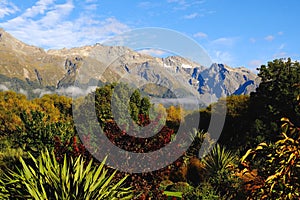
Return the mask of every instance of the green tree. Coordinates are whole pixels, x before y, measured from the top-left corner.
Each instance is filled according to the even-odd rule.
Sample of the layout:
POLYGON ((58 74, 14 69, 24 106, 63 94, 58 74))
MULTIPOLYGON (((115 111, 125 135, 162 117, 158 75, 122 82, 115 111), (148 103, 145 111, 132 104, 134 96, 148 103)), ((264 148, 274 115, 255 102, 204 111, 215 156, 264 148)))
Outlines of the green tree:
POLYGON ((61 138, 63 141, 68 140, 75 135, 73 124, 69 122, 52 122, 47 114, 39 111, 32 111, 29 113, 24 112, 20 114, 20 119, 21 117, 23 123, 23 127, 18 127, 18 131, 14 132, 14 137, 10 139, 12 140, 15 148, 21 148, 25 151, 29 151, 36 156, 46 147, 50 149, 54 147, 54 138, 57 137, 61 138))
MULTIPOLYGON (((117 84, 110 84, 96 89, 95 94, 95 107, 99 121, 103 123, 109 120, 112 120, 117 117, 120 119, 127 119, 123 115, 129 113, 132 119, 137 122, 139 114, 148 115, 151 105, 151 103, 148 97, 141 97, 139 90, 134 90, 126 84, 122 83, 117 84), (115 108, 114 113, 112 113, 112 108, 115 108)), ((125 124, 129 122, 126 120, 125 124)))
POLYGON ((249 105, 250 97, 247 95, 233 95, 225 98, 221 98, 218 102, 209 106, 205 109, 200 110, 198 113, 192 113, 186 117, 186 121, 189 121, 194 117, 192 116, 200 113, 200 117, 199 130, 206 132, 208 131, 208 127, 210 123, 212 112, 214 112, 214 115, 222 115, 222 113, 218 113, 218 111, 212 110, 216 104, 225 105, 227 110, 224 124, 220 137, 218 139, 218 143, 225 145, 228 149, 237 151, 237 150, 241 151, 251 144, 251 140, 250 127, 252 123, 250 119, 249 112, 249 105))
POLYGON ((268 65, 263 65, 258 69, 259 71, 258 75, 261 79, 261 83, 254 93, 251 94, 250 103, 250 109, 254 122, 254 126, 251 132, 255 133, 259 140, 268 140, 272 141, 276 140, 273 134, 280 131, 280 121, 281 115, 295 120, 294 122, 298 127, 300 124, 300 117, 299 106, 295 98, 300 94, 299 82, 300 84, 300 65, 298 61, 293 61, 289 58, 287 59, 277 59, 272 62, 268 62, 268 65))
POLYGON ((250 132, 248 128, 250 127, 252 122, 249 119, 249 101, 250 97, 246 95, 233 95, 219 100, 219 103, 226 105, 227 111, 224 126, 221 134, 218 140, 218 142, 224 145, 233 150, 242 150, 252 142, 250 132))

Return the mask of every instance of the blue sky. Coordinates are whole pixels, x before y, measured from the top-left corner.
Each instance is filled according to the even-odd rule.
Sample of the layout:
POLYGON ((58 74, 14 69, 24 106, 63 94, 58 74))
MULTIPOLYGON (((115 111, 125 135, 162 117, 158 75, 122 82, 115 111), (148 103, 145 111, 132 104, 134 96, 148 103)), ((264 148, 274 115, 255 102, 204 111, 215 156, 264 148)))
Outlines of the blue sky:
POLYGON ((130 0, 126 1, 110 0, 41 0, 37 1, 29 0, 0 0, 0 26, 17 38, 29 44, 36 45, 47 49, 91 45, 104 41, 108 38, 136 28, 151 27, 158 27, 170 29, 180 32, 192 38, 206 50, 214 62, 223 63, 233 67, 244 66, 253 70, 263 64, 276 58, 289 57, 298 61, 300 57, 300 26, 299 16, 300 0, 278 0, 274 1, 268 0, 235 1, 217 0, 201 0, 195 1, 183 0, 140 1, 130 0))

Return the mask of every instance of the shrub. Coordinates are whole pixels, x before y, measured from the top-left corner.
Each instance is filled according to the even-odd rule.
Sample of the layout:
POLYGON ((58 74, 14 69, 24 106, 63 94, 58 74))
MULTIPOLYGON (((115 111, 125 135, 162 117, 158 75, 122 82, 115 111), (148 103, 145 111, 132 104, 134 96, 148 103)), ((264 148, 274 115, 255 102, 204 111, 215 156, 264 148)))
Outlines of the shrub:
POLYGON ((256 187, 256 189, 249 198, 253 195, 262 199, 300 199, 300 158, 300 148, 299 150, 300 142, 300 129, 287 119, 283 118, 284 123, 282 126, 283 131, 279 140, 274 143, 266 144, 268 143, 262 143, 257 146, 256 149, 249 149, 245 155, 241 159, 242 163, 245 163, 246 159, 251 156, 252 157, 250 165, 253 164, 253 161, 259 160, 259 165, 253 166, 258 168, 258 174, 263 178, 263 183, 260 187, 256 187))
POLYGON ((197 158, 191 158, 188 165, 187 166, 187 174, 186 179, 187 177, 188 182, 190 182, 195 186, 199 185, 205 178, 205 167, 203 163, 197 158))
POLYGON ((215 190, 209 183, 205 182, 200 185, 188 191, 183 193, 182 198, 184 200, 209 200, 222 199, 215 190))
POLYGON ((14 169, 19 163, 18 161, 21 156, 25 157, 26 156, 26 152, 25 152, 20 148, 12 148, 12 142, 6 137, 4 137, 0 139, 0 176, 4 173, 7 168, 12 169, 14 169))
POLYGON ((74 128, 72 124, 67 122, 51 122, 49 115, 39 111, 30 111, 30 113, 23 112, 20 114, 24 127, 18 127, 18 131, 14 133, 13 139, 13 143, 16 147, 20 147, 25 151, 29 151, 37 157, 41 151, 46 147, 46 148, 50 149, 54 147, 54 138, 58 136, 64 139, 70 139, 74 134, 74 128))
POLYGON ((227 168, 231 166, 229 165, 232 165, 236 157, 235 156, 232 152, 226 150, 226 148, 217 144, 216 145, 212 150, 203 160, 203 161, 205 164, 205 169, 209 174, 213 174, 217 172, 227 168))
POLYGON ((229 151, 224 147, 217 144, 207 156, 202 160, 205 164, 205 170, 207 174, 207 180, 216 190, 220 195, 228 199, 237 198, 243 198, 239 196, 243 196, 240 185, 242 184, 239 178, 235 173, 236 166, 235 165, 235 161, 236 157, 233 153, 229 151))
POLYGON ((36 159, 30 154, 32 164, 31 165, 27 163, 21 158, 19 159, 23 167, 17 171, 9 170, 1 180, 0 193, 0 197, 4 198, 15 199, 61 199, 130 199, 132 196, 132 191, 128 188, 122 188, 121 186, 127 177, 126 176, 117 182, 112 182, 116 171, 109 175, 108 170, 104 168, 104 161, 97 167, 92 167, 93 161, 91 160, 85 168, 85 161, 80 156, 77 158, 68 160, 66 156, 64 158, 63 164, 59 164, 56 160, 54 153, 50 153, 46 150, 36 159))

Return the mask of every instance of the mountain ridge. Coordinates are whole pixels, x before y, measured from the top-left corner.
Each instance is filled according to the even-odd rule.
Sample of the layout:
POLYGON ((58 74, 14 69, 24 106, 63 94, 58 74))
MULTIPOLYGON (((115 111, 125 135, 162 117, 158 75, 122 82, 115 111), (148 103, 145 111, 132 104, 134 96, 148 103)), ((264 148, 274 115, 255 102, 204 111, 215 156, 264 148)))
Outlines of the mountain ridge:
POLYGON ((138 86, 146 85, 152 83, 172 90, 177 97, 185 97, 189 93, 198 94, 202 97, 210 98, 213 102, 221 97, 236 94, 248 94, 256 89, 259 83, 258 76, 245 67, 233 68, 223 64, 213 64, 208 68, 203 67, 202 65, 193 61, 177 56, 171 56, 163 58, 159 58, 137 52, 126 47, 118 46, 105 46, 98 43, 94 45, 81 47, 45 50, 41 48, 26 44, 10 35, 2 29, 0 29, 0 52, 1 56, 0 65, 0 75, 7 77, 0 79, 0 88, 11 88, 18 91, 22 88, 23 90, 32 90, 31 94, 37 96, 47 93, 62 91, 74 86, 76 80, 87 86, 95 86, 90 83, 99 80, 103 83, 108 82, 114 82, 120 80, 130 83, 134 83, 138 86), (34 85, 23 89, 20 83, 17 88, 14 88, 10 80, 14 78, 25 84, 34 85), (38 95, 37 89, 44 92, 38 95))

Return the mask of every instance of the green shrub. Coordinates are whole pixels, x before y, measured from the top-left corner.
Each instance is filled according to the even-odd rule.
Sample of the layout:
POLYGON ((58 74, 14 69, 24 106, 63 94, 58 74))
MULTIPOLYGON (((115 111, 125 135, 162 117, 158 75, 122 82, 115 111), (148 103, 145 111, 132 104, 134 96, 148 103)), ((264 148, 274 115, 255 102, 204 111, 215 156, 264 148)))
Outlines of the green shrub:
POLYGON ((7 168, 12 169, 14 169, 19 163, 19 159, 22 155, 24 157, 26 156, 26 152, 25 152, 20 148, 12 148, 12 142, 6 137, 4 137, 0 139, 0 177, 2 173, 4 173, 7 168))
POLYGON ((116 172, 116 171, 109 175, 108 170, 104 168, 104 161, 99 166, 95 167, 92 166, 93 162, 92 160, 87 164, 80 156, 75 159, 68 159, 65 155, 63 164, 59 164, 56 160, 54 153, 49 153, 47 149, 36 159, 30 154, 31 159, 26 163, 21 157, 20 160, 22 168, 16 171, 9 170, 0 181, 0 198, 17 199, 33 199, 37 200, 56 199, 70 200, 75 199, 92 199, 130 199, 132 196, 132 192, 130 188, 122 188, 122 184, 127 177, 123 178, 117 182, 112 181, 116 172))
POLYGON ((24 128, 18 127, 18 131, 13 135, 13 143, 17 149, 19 147, 25 151, 29 151, 32 154, 37 157, 39 154, 45 147, 49 149, 54 148, 54 138, 57 136, 65 140, 69 139, 75 135, 74 130, 72 123, 68 122, 51 122, 50 116, 42 112, 38 111, 30 111, 30 113, 23 112, 19 115, 24 125, 24 128))
POLYGON ((202 160, 205 164, 205 170, 207 174, 207 180, 211 185, 220 195, 228 199, 239 198, 243 198, 239 196, 244 194, 243 193, 240 186, 241 182, 239 178, 235 173, 236 167, 235 160, 236 162, 236 156, 232 152, 227 150, 224 146, 217 144, 207 156, 202 160))
POLYGON ((216 173, 216 172, 227 168, 234 163, 236 157, 235 156, 232 152, 228 151, 225 147, 221 146, 218 144, 216 144, 216 145, 212 150, 203 160, 203 161, 205 165, 205 169, 209 174, 213 174, 216 173))
POLYGON ((187 200, 210 200, 221 199, 221 198, 215 190, 209 183, 205 182, 195 188, 193 188, 193 189, 183 193, 182 198, 182 199, 187 200))

